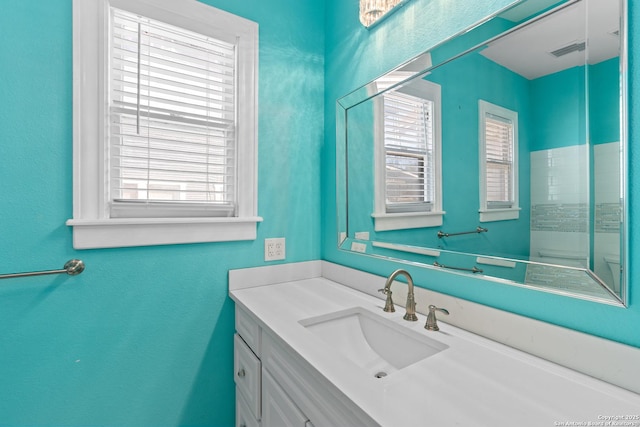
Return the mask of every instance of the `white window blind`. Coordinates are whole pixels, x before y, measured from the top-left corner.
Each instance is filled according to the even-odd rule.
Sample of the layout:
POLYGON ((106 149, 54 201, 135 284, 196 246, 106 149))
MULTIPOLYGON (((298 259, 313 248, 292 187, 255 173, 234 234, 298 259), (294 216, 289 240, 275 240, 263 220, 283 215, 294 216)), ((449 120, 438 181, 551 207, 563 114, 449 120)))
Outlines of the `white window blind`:
POLYGON ((512 120, 486 112, 484 121, 485 133, 485 159, 486 163, 485 174, 487 208, 510 208, 514 206, 514 125, 512 120))
POLYGON ((386 166, 385 189, 387 213, 427 211, 431 211, 433 207, 435 191, 434 186, 434 158, 433 113, 434 106, 432 101, 396 92, 384 95, 384 139, 386 166))
POLYGON ((236 51, 234 45, 164 23, 112 8, 111 19, 108 137, 111 217, 232 216, 236 214, 236 61, 236 51))

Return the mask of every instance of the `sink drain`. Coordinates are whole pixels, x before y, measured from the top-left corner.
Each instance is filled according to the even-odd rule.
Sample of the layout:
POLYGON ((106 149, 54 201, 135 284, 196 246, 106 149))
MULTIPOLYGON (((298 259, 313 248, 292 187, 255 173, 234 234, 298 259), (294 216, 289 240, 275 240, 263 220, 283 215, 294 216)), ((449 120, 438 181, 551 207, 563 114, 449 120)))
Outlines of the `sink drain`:
POLYGON ((387 373, 382 371, 380 372, 379 372, 375 374, 374 375, 375 378, 383 378, 387 376, 387 373))

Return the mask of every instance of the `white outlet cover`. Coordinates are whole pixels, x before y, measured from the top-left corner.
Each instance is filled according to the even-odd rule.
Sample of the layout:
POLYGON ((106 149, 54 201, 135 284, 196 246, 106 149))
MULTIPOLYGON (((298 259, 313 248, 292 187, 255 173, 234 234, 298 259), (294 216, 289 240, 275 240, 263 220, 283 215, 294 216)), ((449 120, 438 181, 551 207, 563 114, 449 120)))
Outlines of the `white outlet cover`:
POLYGON ((269 238, 265 240, 264 255, 264 260, 267 261, 284 260, 286 256, 286 251, 285 238, 269 238))

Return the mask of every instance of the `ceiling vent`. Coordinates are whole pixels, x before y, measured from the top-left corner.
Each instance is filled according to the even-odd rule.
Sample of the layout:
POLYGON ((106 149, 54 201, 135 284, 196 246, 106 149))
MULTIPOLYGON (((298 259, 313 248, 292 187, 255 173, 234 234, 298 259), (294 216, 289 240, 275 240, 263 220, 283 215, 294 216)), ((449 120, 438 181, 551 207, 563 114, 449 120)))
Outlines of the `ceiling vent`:
POLYGON ((586 42, 575 42, 566 46, 550 52, 550 53, 556 57, 561 57, 570 53, 584 51, 586 46, 586 42))

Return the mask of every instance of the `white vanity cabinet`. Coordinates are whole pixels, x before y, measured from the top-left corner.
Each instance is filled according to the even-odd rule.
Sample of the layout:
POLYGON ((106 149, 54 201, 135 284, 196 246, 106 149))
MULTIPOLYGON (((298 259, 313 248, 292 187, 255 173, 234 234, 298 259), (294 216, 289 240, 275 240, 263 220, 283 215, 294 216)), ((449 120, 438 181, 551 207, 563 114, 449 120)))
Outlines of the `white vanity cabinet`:
MULTIPOLYGON (((355 282, 352 288, 323 277, 300 278, 292 266, 278 268, 283 279, 266 266, 230 274, 230 295, 236 305, 237 352, 252 352, 260 364, 259 412, 256 416, 244 394, 255 387, 240 387, 241 379, 237 375, 239 424, 266 427, 302 426, 329 427, 392 427, 409 425, 504 427, 516 424, 529 427, 567 423, 600 425, 612 414, 636 417, 640 406, 640 395, 539 358, 443 322, 438 332, 427 332, 422 322, 404 322, 401 313, 383 313, 383 302, 375 292, 387 279, 340 268, 334 276, 355 282), (351 347, 351 335, 335 342, 312 326, 355 312, 366 312, 377 319, 374 336, 394 352, 379 357, 399 357, 415 353, 412 342, 391 340, 387 332, 405 328, 445 348, 391 372, 384 378, 376 377, 377 366, 369 369, 363 353, 351 347), (358 283, 366 284, 372 293, 367 294, 357 290, 358 283)), ((640 357, 640 350, 606 342, 596 338, 500 312, 447 296, 442 306, 456 309, 450 317, 468 315, 465 326, 481 320, 493 329, 508 321, 523 327, 499 335, 508 342, 518 339, 523 329, 533 341, 561 347, 564 339, 576 346, 570 355, 581 363, 594 352, 601 356, 592 360, 615 360, 629 378, 623 382, 637 388, 633 369, 640 357)), ((357 336, 359 323, 339 322, 337 328, 347 328, 357 336)), ((438 301, 446 296, 429 293, 420 295, 422 301, 438 301)), ((251 363, 238 356, 240 368, 251 363)))
POLYGON ((264 333, 252 316, 240 308, 236 308, 236 334, 234 338, 234 371, 236 387, 236 427, 314 427, 308 417, 296 406, 287 393, 261 362, 261 350, 264 333))

